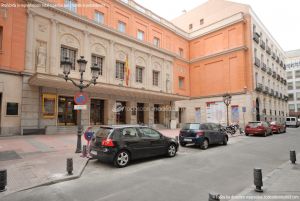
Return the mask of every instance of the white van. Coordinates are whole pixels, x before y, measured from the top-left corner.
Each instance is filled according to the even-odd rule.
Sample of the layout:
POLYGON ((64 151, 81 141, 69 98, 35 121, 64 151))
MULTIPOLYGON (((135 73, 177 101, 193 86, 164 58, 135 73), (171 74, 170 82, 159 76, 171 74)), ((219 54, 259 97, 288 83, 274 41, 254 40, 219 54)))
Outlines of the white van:
POLYGON ((294 117, 286 117, 286 126, 289 127, 299 127, 300 123, 300 120, 299 122, 298 118, 294 117))

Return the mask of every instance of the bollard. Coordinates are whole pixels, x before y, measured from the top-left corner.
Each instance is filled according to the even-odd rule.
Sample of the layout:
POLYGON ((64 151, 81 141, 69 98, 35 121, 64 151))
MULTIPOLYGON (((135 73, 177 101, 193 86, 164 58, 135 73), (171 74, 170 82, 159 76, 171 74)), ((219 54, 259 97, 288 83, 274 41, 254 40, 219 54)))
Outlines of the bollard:
POLYGON ((296 162, 296 153, 293 149, 293 151, 290 151, 290 160, 292 164, 295 164, 296 162))
POLYGON ((72 174, 73 170, 73 159, 71 158, 67 158, 67 168, 66 169, 69 175, 72 175, 73 173, 72 174))
POLYGON ((175 136, 176 141, 178 142, 179 141, 179 137, 177 136, 175 136))
POLYGON ((6 169, 2 169, 1 171, 0 169, 0 192, 2 192, 6 191, 7 179, 7 171, 6 169))
POLYGON ((220 197, 219 199, 220 195, 219 194, 213 193, 209 193, 209 197, 208 201, 220 201, 220 197))
POLYGON ((87 155, 87 146, 85 145, 83 145, 82 153, 82 157, 86 157, 87 155))
POLYGON ((262 177, 262 170, 259 168, 254 168, 254 185, 256 186, 255 191, 258 192, 263 192, 262 188, 263 184, 262 177))

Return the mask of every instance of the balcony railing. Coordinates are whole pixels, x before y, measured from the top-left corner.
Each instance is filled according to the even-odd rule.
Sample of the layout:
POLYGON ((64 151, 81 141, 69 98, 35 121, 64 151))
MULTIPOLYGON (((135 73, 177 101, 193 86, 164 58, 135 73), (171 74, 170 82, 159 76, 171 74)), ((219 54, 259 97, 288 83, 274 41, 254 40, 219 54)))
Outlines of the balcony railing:
POLYGON ((284 78, 282 76, 280 79, 281 84, 282 83, 284 83, 284 78))
POLYGON ((257 32, 255 32, 253 38, 254 41, 258 44, 259 44, 259 40, 260 36, 257 32))
POLYGON ((288 96, 285 95, 284 98, 285 101, 288 101, 288 96))
POLYGON ((285 78, 283 84, 286 85, 287 85, 287 80, 285 78))
POLYGON ((255 66, 260 67, 260 58, 259 60, 256 56, 255 59, 255 64, 254 62, 255 66))
POLYGON ((278 56, 276 57, 276 61, 279 65, 280 60, 278 56))
POLYGON ((265 42, 262 40, 261 39, 260 47, 265 50, 265 42))
POLYGON ((279 95, 278 91, 276 91, 274 97, 278 97, 279 95))
POLYGON ((263 93, 268 94, 269 92, 269 87, 267 86, 265 86, 263 92, 263 93))
POLYGON ((276 72, 274 71, 272 71, 272 77, 275 78, 276 78, 276 72))
POLYGON ((256 87, 256 91, 261 92, 263 89, 263 85, 261 83, 257 83, 256 87))
POLYGON ((272 70, 269 66, 267 69, 267 73, 270 75, 272 75, 272 70))
POLYGON ((275 61, 276 58, 276 55, 273 51, 272 56, 272 57, 275 61))
POLYGON ((271 55, 271 49, 267 44, 266 48, 266 52, 270 55, 271 55))
POLYGON ((269 93, 270 96, 274 96, 274 90, 272 88, 269 93))
POLYGON ((280 66, 283 67, 284 67, 283 61, 281 60, 280 62, 280 66))
POLYGON ((266 64, 262 62, 262 70, 265 71, 267 70, 266 64))
POLYGON ((279 82, 281 78, 279 74, 277 74, 277 79, 279 82))

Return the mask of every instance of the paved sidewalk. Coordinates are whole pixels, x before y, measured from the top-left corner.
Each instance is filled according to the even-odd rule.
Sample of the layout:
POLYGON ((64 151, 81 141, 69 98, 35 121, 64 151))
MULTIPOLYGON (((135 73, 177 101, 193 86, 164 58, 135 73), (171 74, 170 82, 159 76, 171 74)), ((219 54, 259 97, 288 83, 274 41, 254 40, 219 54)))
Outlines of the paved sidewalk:
POLYGON ((8 180, 7 191, 0 193, 0 198, 5 195, 18 191, 41 185, 44 185, 66 180, 78 178, 81 174, 88 161, 87 158, 80 157, 80 154, 74 154, 77 136, 74 134, 69 134, 67 135, 46 135, 24 136, 0 137, 0 169, 7 169, 7 176, 8 180), (70 157, 73 158, 73 166, 74 168, 73 175, 69 176, 66 172, 66 159, 70 157))
POLYGON ((282 201, 295 200, 300 201, 300 165, 299 161, 300 157, 300 154, 297 154, 298 164, 293 164, 289 161, 285 163, 267 175, 263 175, 263 187, 264 193, 258 193, 254 191, 254 185, 246 189, 237 195, 232 197, 230 201, 241 201, 250 200, 261 201, 265 200, 272 201, 282 201))

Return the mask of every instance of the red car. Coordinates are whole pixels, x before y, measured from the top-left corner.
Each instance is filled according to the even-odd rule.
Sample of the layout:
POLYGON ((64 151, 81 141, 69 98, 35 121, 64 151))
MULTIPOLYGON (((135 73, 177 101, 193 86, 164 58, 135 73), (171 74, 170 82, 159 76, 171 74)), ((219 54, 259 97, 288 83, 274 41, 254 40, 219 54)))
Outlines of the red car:
POLYGON ((279 133, 277 134, 281 133, 285 133, 286 131, 286 127, 285 125, 275 121, 270 123, 271 124, 272 132, 275 133, 279 133))
POLYGON ((248 123, 245 128, 245 135, 247 136, 252 134, 253 135, 261 135, 265 137, 273 134, 272 129, 269 124, 269 123, 261 121, 253 121, 248 123))

